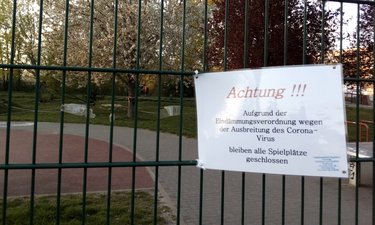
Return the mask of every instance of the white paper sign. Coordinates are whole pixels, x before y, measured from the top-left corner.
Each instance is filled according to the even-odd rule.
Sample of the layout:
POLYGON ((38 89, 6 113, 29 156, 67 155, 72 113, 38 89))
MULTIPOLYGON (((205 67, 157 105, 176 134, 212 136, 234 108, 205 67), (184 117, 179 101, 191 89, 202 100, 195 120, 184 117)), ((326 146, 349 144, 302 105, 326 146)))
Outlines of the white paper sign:
POLYGON ((346 152, 346 135, 342 75, 342 65, 314 65, 311 66, 273 67, 261 69, 200 74, 195 77, 195 81, 198 121, 198 145, 199 153, 198 166, 203 168, 225 170, 280 174, 334 177, 348 177, 348 164, 346 152))

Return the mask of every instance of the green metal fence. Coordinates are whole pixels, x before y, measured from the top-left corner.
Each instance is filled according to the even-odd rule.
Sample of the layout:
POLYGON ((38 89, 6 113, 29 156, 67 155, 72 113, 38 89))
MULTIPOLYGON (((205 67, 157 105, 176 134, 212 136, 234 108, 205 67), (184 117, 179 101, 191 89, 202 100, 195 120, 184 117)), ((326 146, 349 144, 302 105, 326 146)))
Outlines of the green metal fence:
POLYGON ((337 0, 333 1, 262 1, 212 1, 204 0, 170 1, 166 0, 132 1, 77 0, 53 1, 3 0, 0 5, 0 59, 1 79, 0 126, 0 172, 2 183, 2 224, 18 224, 17 217, 25 224, 216 224, 375 224, 374 201, 374 157, 362 158, 359 153, 363 130, 371 149, 375 133, 372 95, 361 94, 362 88, 373 88, 375 21, 374 1, 337 0), (201 72, 280 65, 307 64, 313 63, 344 63, 344 82, 354 87, 348 100, 349 140, 357 151, 356 157, 349 160, 355 166, 355 186, 344 179, 287 176, 217 171, 204 171, 195 167, 197 156, 195 102, 192 92, 192 76, 195 70, 201 72), (344 12, 353 11, 356 19, 352 38, 347 42, 345 27, 349 30, 344 12), (104 209, 100 216, 91 219, 99 204, 91 205, 92 193, 101 194, 104 209), (130 200, 123 211, 115 200, 119 198, 118 192, 129 194, 130 200), (72 204, 76 211, 66 212, 66 195, 79 197, 72 204), (73 115, 66 107, 74 102, 84 110, 73 115), (40 202, 46 194, 52 199, 47 208, 41 210, 40 202), (41 211, 51 211, 49 219, 40 220, 41 211), (148 193, 152 198, 144 203, 139 193, 148 193), (65 217, 77 215, 76 220, 66 222, 65 217), (152 211, 148 214, 141 210, 148 207, 152 211), (20 200, 25 206, 13 205, 20 200), (169 105, 174 113, 165 110, 169 105), (120 219, 121 215, 126 215, 127 219, 120 219), (159 219, 169 217, 166 221, 159 219))

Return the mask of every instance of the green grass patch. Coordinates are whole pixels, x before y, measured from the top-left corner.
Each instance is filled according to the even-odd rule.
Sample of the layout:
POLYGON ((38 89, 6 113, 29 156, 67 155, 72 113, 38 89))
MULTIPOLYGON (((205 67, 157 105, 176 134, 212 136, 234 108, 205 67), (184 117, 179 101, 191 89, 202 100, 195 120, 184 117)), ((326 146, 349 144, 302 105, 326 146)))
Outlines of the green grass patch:
MULTIPOLYGON (((138 101, 137 120, 127 118, 127 98, 123 96, 117 96, 114 102, 115 106, 115 118, 114 125, 117 126, 137 127, 151 130, 159 130, 163 132, 175 134, 181 134, 188 137, 197 137, 197 124, 195 98, 184 98, 181 103, 179 98, 162 97, 159 104, 157 97, 139 97, 138 101), (183 112, 182 116, 168 116, 163 107, 173 105, 181 106, 183 112), (158 120, 158 115, 160 109, 160 120, 158 120), (181 124, 183 128, 180 130, 181 124)), ((11 117, 12 121, 34 121, 35 117, 34 108, 35 110, 35 94, 28 92, 12 92, 12 113, 11 117)), ((61 122, 61 99, 57 96, 52 100, 38 104, 38 115, 37 120, 43 122, 61 122)), ((92 107, 93 113, 97 116, 90 120, 90 124, 96 124, 109 125, 110 121, 109 117, 111 100, 111 96, 99 96, 98 99, 92 107)), ((357 125, 348 123, 348 137, 349 141, 366 141, 366 130, 370 140, 373 134, 373 127, 372 123, 367 123, 368 129, 362 126, 362 132, 357 131, 357 125)), ((347 107, 346 114, 348 121, 373 121, 373 109, 367 108, 360 108, 357 115, 357 109, 352 107, 347 107)), ((0 92, 0 120, 4 122, 7 118, 7 92, 0 92)), ((64 113, 64 123, 85 123, 87 119, 83 116, 79 116, 67 113, 64 113)), ((83 95, 70 95, 68 93, 64 103, 72 103, 85 104, 84 100, 87 98, 83 95)))
MULTIPOLYGON (((181 134, 188 137, 196 137, 196 116, 195 99, 191 98, 184 98, 182 102, 177 98, 162 98, 159 105, 157 97, 139 97, 138 101, 137 116, 137 120, 132 119, 127 117, 127 98, 123 96, 118 96, 115 100, 115 118, 114 125, 119 126, 136 127, 152 130, 158 129, 162 132, 177 134, 181 134), (177 105, 182 107, 183 111, 182 116, 168 116, 164 106, 177 105), (158 125, 158 115, 160 109, 160 121, 158 125), (180 123, 183 129, 180 132, 180 123)), ((35 121, 35 94, 26 92, 12 92, 12 108, 11 121, 35 121)), ((61 122, 61 98, 53 98, 55 99, 45 102, 38 103, 38 113, 37 121, 44 122, 61 122)), ((111 96, 100 96, 92 107, 95 118, 90 118, 90 124, 95 124, 110 125, 111 101, 111 96)), ((79 116, 67 113, 64 113, 64 123, 86 123, 86 116, 79 116)), ((0 92, 0 100, 6 105, 0 109, 0 121, 5 121, 7 118, 7 92, 0 92)), ((66 95, 65 104, 71 103, 84 104, 85 96, 75 95, 66 95)))
POLYGON ((346 113, 347 121, 351 121, 347 123, 348 135, 348 139, 350 142, 357 141, 366 141, 367 137, 370 142, 373 138, 373 109, 367 108, 361 108, 358 110, 354 107, 347 107, 346 109, 346 113), (360 121, 359 126, 356 121, 360 121), (350 123, 353 122, 355 123, 350 123))
MULTIPOLYGON (((131 192, 115 192, 111 194, 110 217, 110 224, 117 225, 124 225, 131 224, 131 192)), ((65 195, 61 196, 60 216, 59 220, 61 225, 70 225, 81 224, 83 219, 82 206, 82 195, 75 194, 73 195, 65 195)), ((103 194, 88 194, 86 198, 86 213, 85 218, 86 224, 95 225, 99 225, 106 224, 108 208, 107 205, 107 196, 103 194)), ((56 213, 57 207, 56 200, 56 196, 44 196, 42 197, 36 197, 34 207, 34 224, 43 225, 56 224, 56 213)), ((146 191, 139 191, 135 193, 135 207, 134 224, 143 225, 153 224, 154 214, 154 197, 146 191)), ((8 199, 7 206, 7 224, 16 224, 18 225, 29 224, 30 216, 30 198, 18 198, 8 199)), ((171 224, 174 219, 169 208, 159 203, 157 220, 157 224, 164 225, 171 224)))

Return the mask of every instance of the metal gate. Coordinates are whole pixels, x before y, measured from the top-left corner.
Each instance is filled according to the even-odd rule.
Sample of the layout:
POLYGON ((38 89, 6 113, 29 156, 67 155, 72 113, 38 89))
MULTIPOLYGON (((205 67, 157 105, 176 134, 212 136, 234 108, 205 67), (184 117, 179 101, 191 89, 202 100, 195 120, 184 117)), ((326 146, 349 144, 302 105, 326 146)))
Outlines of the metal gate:
POLYGON ((139 1, 69 0, 61 1, 1 0, 0 5, 0 79, 0 142, 1 218, 2 224, 182 224, 190 225, 247 224, 375 224, 373 143, 375 132, 374 127, 373 98, 375 1, 335 0, 331 1, 297 0, 274 1, 268 0, 193 0, 179 1, 157 0, 139 1), (287 176, 203 170, 196 168, 197 149, 195 103, 192 79, 193 72, 221 71, 234 69, 314 63, 344 63, 344 80, 348 88, 345 93, 347 106, 348 141, 355 154, 350 158, 351 180, 343 179, 287 176), (344 12, 354 12, 353 27, 347 21, 344 12), (366 147, 369 151, 365 155, 359 150, 366 147))

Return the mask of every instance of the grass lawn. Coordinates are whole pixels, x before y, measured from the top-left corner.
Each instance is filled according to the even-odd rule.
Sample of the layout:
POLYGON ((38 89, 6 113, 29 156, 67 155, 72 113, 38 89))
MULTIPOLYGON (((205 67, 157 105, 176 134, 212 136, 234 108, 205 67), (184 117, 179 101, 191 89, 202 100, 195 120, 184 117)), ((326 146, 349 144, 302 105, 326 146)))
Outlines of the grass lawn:
POLYGON ((368 126, 368 128, 365 128, 367 127, 361 125, 360 129, 356 130, 358 125, 353 123, 349 123, 347 124, 348 134, 348 141, 352 142, 353 141, 366 141, 366 129, 368 129, 368 138, 370 142, 373 138, 373 109, 365 108, 360 108, 359 112, 355 107, 354 107, 347 107, 346 109, 346 113, 347 121, 368 121, 365 123, 361 123, 359 124, 364 124, 368 126), (360 130, 362 130, 361 134, 360 130))
MULTIPOLYGON (((111 196, 110 222, 114 225, 124 225, 131 224, 131 192, 114 192, 111 196)), ((82 195, 76 194, 72 195, 62 195, 60 205, 60 225, 77 225, 82 224, 82 195)), ((107 212, 107 196, 103 194, 88 194, 86 198, 86 224, 95 225, 101 225, 106 224, 107 212)), ((43 225, 55 224, 56 220, 56 196, 41 196, 35 198, 34 211, 34 224, 43 225)), ((153 196, 147 192, 143 191, 135 192, 135 209, 134 224, 143 225, 153 224, 154 200, 153 196)), ((18 225, 29 224, 30 212, 30 198, 20 198, 8 199, 7 206, 7 224, 16 224, 18 225)), ((174 219, 169 208, 159 203, 157 224, 164 225, 171 224, 174 219)), ((0 213, 0 220, 2 221, 1 215, 0 213)))
MULTIPOLYGON (((34 93, 17 92, 13 92, 12 97, 13 98, 11 120, 14 121, 34 121, 35 97, 34 93)), ((140 97, 138 103, 138 113, 136 122, 137 127, 152 130, 157 130, 158 100, 154 97, 140 97)), ((168 116, 164 107, 172 105, 180 105, 180 98, 162 98, 160 104, 161 114, 160 127, 160 131, 169 133, 180 134, 180 116, 168 116)), ((182 123, 183 127, 182 134, 188 137, 196 137, 196 118, 195 99, 191 98, 185 98, 181 104, 183 108, 182 123)), ((61 100, 57 98, 50 101, 39 104, 39 111, 37 120, 43 122, 60 122, 60 118, 61 100)), ((94 113, 96 117, 90 120, 90 124, 97 124, 110 125, 109 121, 111 98, 109 95, 98 99, 92 107, 94 113)), ((120 126, 135 127, 135 121, 127 117, 127 98, 120 96, 115 98, 115 126, 120 126)), ((83 116, 79 116, 67 113, 64 113, 64 123, 85 123, 87 119, 83 116)), ((68 96, 65 100, 66 104, 70 103, 85 104, 83 96, 68 96)), ((7 117, 7 107, 2 106, 0 109, 0 121, 6 121, 7 117)), ((0 103, 6 106, 7 96, 7 92, 0 92, 0 103)))
MULTIPOLYGON (((164 107, 169 105, 182 105, 183 108, 182 123, 182 135, 189 137, 197 137, 195 98, 185 98, 181 104, 179 98, 162 98, 160 104, 161 114, 161 118, 159 126, 159 131, 168 133, 179 134, 181 116, 168 116, 164 107)), ((115 98, 115 120, 114 125, 117 126, 137 127, 151 130, 157 130, 158 99, 154 97, 140 97, 138 103, 138 112, 137 119, 135 124, 134 120, 127 117, 127 99, 121 95, 115 98)), ((23 92, 13 92, 13 96, 12 121, 34 121, 35 94, 23 92)), ((57 98, 39 105, 38 121, 49 122, 60 122, 60 110, 61 100, 57 98)), ((97 124, 109 125, 110 106, 111 100, 110 96, 105 96, 98 99, 93 107, 93 112, 97 117, 90 119, 90 123, 97 124)), ((365 140, 365 128, 362 129, 362 134, 357 133, 357 125, 348 123, 348 141, 365 140)), ((0 121, 5 121, 7 116, 7 109, 6 105, 7 97, 7 92, 0 92, 0 121)), ((64 123, 85 123, 87 119, 83 116, 76 116, 65 112, 64 123)), ((358 116, 359 120, 373 121, 373 109, 360 108, 358 116)), ((79 96, 67 95, 65 103, 72 103, 85 104, 84 100, 85 96, 79 96)), ((347 107, 346 114, 348 121, 357 121, 357 109, 352 107, 347 107)), ((368 122, 368 129, 369 139, 372 138, 373 128, 372 124, 368 122)))

